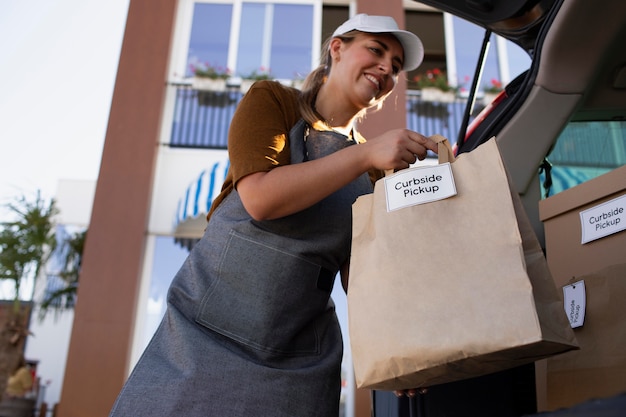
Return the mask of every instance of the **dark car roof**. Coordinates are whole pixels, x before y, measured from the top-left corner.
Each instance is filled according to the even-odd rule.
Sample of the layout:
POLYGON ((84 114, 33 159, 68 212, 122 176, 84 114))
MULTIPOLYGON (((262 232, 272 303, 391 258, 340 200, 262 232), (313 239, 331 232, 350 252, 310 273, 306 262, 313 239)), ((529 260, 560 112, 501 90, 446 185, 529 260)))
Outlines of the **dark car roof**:
POLYGON ((557 0, 423 0, 417 1, 460 17, 484 28, 489 29, 495 33, 516 43, 529 52, 533 50, 541 25, 557 0))
POLYGON ((517 98, 517 107, 508 109, 496 131, 488 132, 488 136, 500 135, 499 142, 505 161, 512 172, 518 191, 524 192, 537 167, 552 145, 559 132, 568 121, 587 120, 626 120, 626 16, 626 3, 609 0, 484 0, 419 0, 419 2, 456 15, 492 31, 522 45, 534 55, 534 62, 524 86, 524 94, 517 98))

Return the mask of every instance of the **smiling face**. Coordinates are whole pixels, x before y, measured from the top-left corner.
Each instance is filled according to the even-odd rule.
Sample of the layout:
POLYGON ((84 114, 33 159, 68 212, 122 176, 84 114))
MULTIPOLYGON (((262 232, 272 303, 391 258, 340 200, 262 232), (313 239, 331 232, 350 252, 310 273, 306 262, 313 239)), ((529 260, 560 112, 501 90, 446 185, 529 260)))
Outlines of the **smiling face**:
POLYGON ((327 81, 328 87, 332 87, 337 93, 342 92, 350 103, 358 109, 374 106, 391 92, 395 85, 403 63, 403 50, 401 44, 392 34, 372 34, 358 32, 352 40, 333 39, 330 44, 330 51, 332 58, 332 67, 327 81))

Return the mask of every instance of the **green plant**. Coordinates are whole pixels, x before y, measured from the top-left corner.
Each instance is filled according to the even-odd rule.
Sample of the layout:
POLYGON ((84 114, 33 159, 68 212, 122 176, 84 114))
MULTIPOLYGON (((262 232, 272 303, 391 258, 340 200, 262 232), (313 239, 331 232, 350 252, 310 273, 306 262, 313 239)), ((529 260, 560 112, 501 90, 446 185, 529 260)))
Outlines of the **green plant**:
POLYGON ((437 68, 426 71, 426 73, 416 75, 413 79, 415 86, 419 89, 430 87, 436 88, 445 91, 455 91, 455 88, 451 86, 448 82, 447 76, 444 72, 437 68))
POLYGON ((255 81, 262 80, 268 80, 272 78, 270 74, 270 70, 269 69, 262 66, 257 70, 254 70, 249 74, 241 77, 244 79, 255 80, 255 81))
POLYGON ((216 66, 212 66, 208 63, 198 64, 199 65, 190 64, 190 68, 192 73, 197 77, 215 79, 226 79, 230 77, 230 70, 227 68, 216 66))
POLYGON ((32 299, 32 294, 22 294, 22 285, 30 280, 36 282, 56 245, 56 238, 54 232, 54 218, 58 213, 53 200, 46 201, 38 191, 34 199, 30 199, 24 196, 18 198, 6 205, 8 219, 0 221, 0 282, 13 285, 12 306, 3 307, 3 314, 0 320, 0 393, 4 393, 9 375, 9 370, 13 369, 23 351, 26 339, 30 333, 29 324, 32 307, 30 302, 22 303, 21 299, 32 299))

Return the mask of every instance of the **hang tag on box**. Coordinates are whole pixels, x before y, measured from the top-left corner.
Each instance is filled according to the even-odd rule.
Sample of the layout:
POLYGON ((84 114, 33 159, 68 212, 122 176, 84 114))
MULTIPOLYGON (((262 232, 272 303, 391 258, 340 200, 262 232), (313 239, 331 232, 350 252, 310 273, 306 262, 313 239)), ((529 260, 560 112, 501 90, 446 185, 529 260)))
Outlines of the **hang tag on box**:
POLYGON ((572 328, 575 328, 583 326, 585 317, 586 301, 586 294, 584 281, 582 280, 563 287, 564 297, 564 308, 572 328))
POLYGON ((387 207, 388 212, 415 205, 441 200, 453 196, 457 194, 450 162, 436 165, 416 167, 403 170, 391 175, 384 177, 387 207))

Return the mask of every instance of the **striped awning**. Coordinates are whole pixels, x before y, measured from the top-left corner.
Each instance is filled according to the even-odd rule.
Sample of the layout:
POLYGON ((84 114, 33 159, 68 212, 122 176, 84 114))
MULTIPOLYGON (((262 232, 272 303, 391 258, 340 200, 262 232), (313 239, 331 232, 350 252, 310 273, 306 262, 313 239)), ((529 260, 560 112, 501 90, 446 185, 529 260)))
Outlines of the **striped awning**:
POLYGON ((178 202, 175 221, 175 233, 175 237, 197 238, 201 237, 206 225, 206 216, 209 211, 214 198, 220 193, 222 185, 226 177, 229 165, 229 159, 225 159, 214 163, 214 164, 206 169, 201 171, 195 180, 191 182, 178 202))

